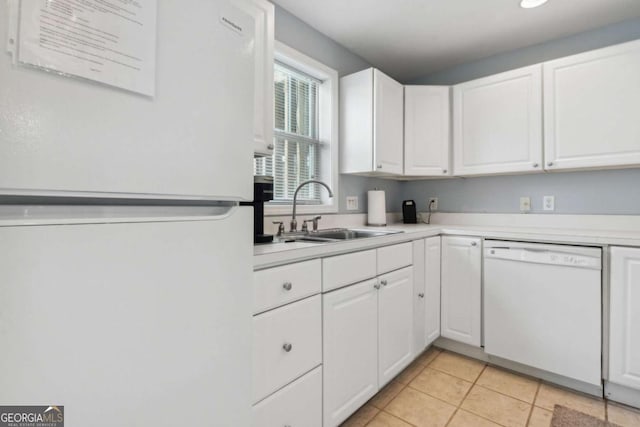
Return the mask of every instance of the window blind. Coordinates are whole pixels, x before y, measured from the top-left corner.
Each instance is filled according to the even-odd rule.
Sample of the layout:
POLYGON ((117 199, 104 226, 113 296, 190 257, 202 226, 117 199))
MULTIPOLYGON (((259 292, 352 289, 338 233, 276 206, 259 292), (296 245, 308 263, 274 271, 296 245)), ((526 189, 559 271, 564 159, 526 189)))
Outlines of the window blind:
MULTIPOLYGON (((284 64, 276 63, 274 69, 274 156, 255 159, 254 173, 274 176, 274 202, 291 203, 295 190, 300 183, 310 179, 318 179, 321 159, 321 143, 318 138, 318 94, 320 81, 284 64)), ((317 204, 321 203, 319 185, 311 184, 302 188, 298 195, 298 203, 317 204)))

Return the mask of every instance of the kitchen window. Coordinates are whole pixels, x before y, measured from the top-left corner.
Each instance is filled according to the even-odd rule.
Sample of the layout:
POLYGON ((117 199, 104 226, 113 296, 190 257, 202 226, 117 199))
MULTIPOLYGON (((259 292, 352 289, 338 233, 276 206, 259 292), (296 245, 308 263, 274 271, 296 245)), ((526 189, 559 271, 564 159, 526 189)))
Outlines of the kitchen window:
POLYGON ((325 189, 317 184, 308 184, 298 192, 298 209, 300 213, 336 212, 338 204, 337 191, 337 87, 338 81, 337 72, 281 43, 276 42, 274 74, 274 154, 269 157, 256 158, 254 162, 254 174, 274 176, 274 200, 265 207, 268 214, 290 213, 294 192, 300 183, 310 179, 320 180, 328 184, 334 192, 334 198, 329 198, 325 189))

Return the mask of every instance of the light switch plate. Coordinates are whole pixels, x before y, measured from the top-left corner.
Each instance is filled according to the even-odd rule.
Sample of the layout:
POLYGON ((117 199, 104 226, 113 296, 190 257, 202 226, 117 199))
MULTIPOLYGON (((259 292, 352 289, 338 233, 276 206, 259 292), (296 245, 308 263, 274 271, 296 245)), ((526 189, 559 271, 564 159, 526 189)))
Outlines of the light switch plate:
POLYGON ((526 212, 530 212, 531 208, 531 201, 530 197, 526 196, 522 196, 524 197, 520 197, 520 211, 524 213, 526 212))
POLYGON ((543 199, 543 210, 548 211, 554 211, 555 209, 555 197, 553 196, 544 196, 543 199))
POLYGON ((346 210, 351 211, 358 210, 358 197, 356 196, 347 196, 346 199, 346 210))

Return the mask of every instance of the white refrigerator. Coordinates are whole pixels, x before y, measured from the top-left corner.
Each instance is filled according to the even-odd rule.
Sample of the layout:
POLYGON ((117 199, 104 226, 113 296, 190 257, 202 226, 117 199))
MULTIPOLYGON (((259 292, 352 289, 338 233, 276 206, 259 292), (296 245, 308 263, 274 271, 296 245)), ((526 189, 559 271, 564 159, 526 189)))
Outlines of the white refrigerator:
MULTIPOLYGON (((252 200, 254 21, 242 0, 138 1, 125 4, 156 4, 155 95, 146 96, 105 84, 33 68, 1 52, 0 66, 0 405, 64 405, 66 426, 246 426, 250 424, 251 386, 251 342, 252 208, 239 206, 240 201, 252 200)), ((21 1, 0 1, 0 47, 21 44, 13 38, 21 1)), ((48 7, 56 0, 30 0, 48 7)), ((59 1, 62 12, 73 3, 59 1)))

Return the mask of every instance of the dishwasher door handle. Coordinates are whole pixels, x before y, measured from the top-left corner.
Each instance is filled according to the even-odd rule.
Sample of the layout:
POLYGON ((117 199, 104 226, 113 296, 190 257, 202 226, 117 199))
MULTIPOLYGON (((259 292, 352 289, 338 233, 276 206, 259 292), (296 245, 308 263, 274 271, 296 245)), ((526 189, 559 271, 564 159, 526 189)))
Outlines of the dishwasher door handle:
POLYGON ((554 265, 566 267, 583 268, 601 270, 601 257, 592 257, 580 254, 575 254, 544 249, 516 247, 511 248, 493 247, 489 247, 484 254, 486 259, 490 259, 529 263, 548 265, 554 265))

